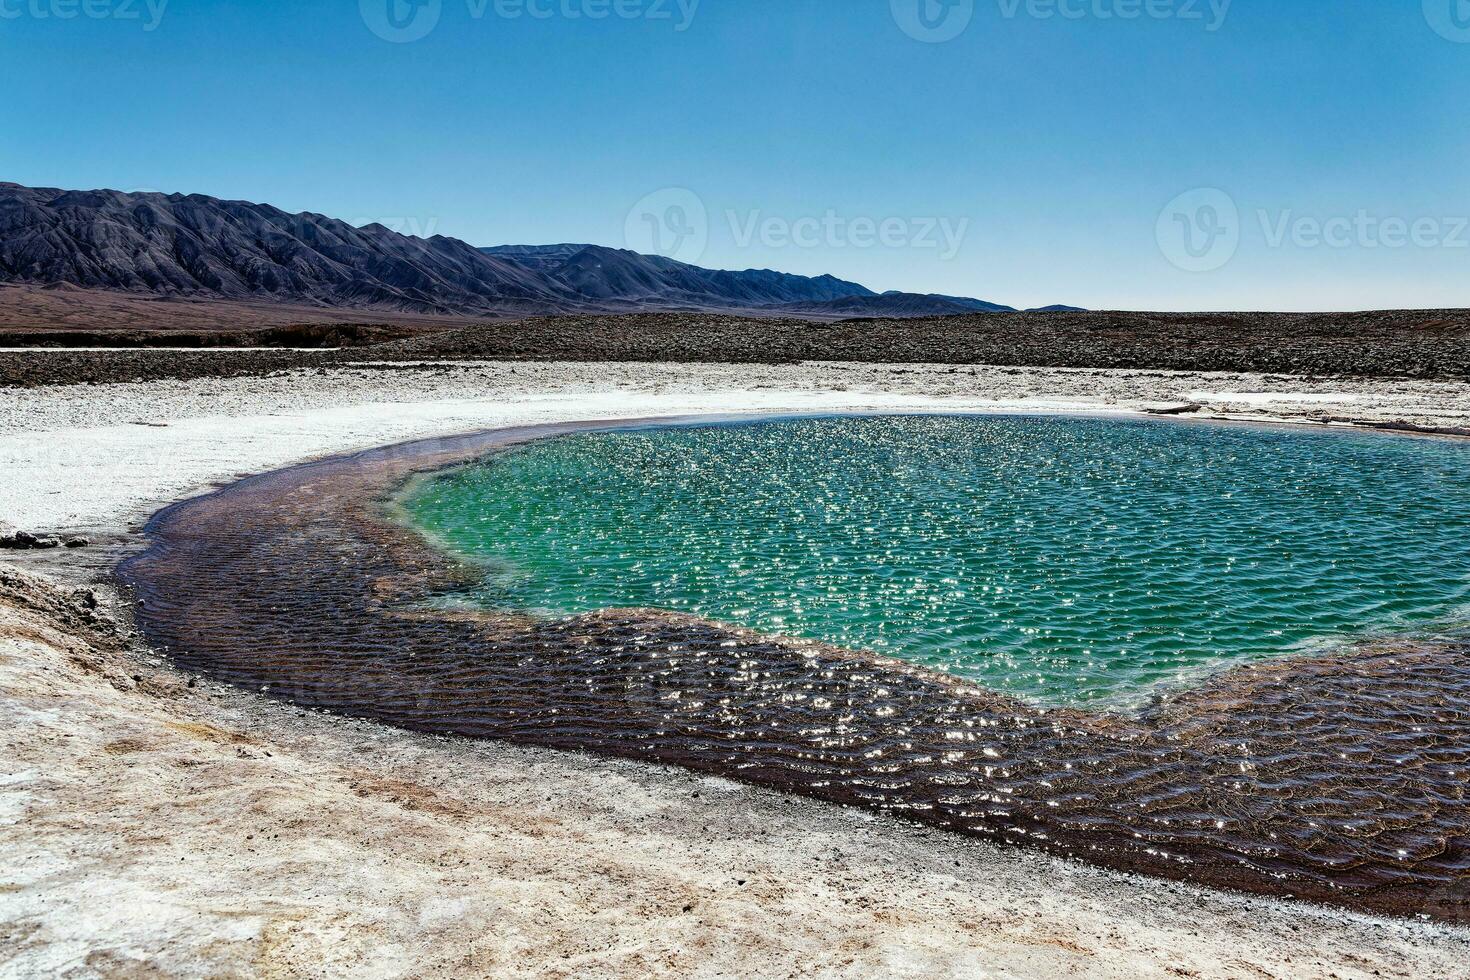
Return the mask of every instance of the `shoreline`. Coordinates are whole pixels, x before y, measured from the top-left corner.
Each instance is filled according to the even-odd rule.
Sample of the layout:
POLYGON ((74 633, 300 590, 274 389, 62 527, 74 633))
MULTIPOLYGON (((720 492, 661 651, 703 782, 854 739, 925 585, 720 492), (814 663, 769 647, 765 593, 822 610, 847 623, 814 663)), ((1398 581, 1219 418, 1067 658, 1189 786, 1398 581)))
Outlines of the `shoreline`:
MULTIPOLYGON (((790 943, 778 937, 761 938, 743 957, 724 953, 726 968, 769 968, 784 956, 816 957, 833 973, 859 973, 882 969, 902 973, 905 963, 893 961, 880 945, 897 943, 919 972, 957 971, 967 964, 1023 975, 1084 966, 1103 975, 1164 975, 1170 967, 1183 965, 1209 973, 1264 972, 1274 976, 1293 971, 1299 975, 1371 975, 1374 969, 1390 975, 1411 975, 1441 956, 1447 966, 1464 960, 1470 935, 1454 928, 1401 921, 1390 923, 1353 913, 1337 912, 1308 905, 1250 898, 1094 870, 1055 859, 979 843, 881 818, 877 831, 867 815, 742 787, 737 793, 743 807, 759 812, 767 800, 787 817, 772 817, 784 830, 780 847, 773 849, 738 830, 742 815, 722 806, 717 815, 702 811, 682 832, 691 835, 678 845, 663 834, 655 859, 647 843, 626 844, 644 821, 628 813, 616 818, 625 829, 619 840, 663 866, 671 853, 714 846, 739 864, 736 854, 752 853, 771 881, 785 881, 788 889, 807 872, 798 872, 799 862, 785 860, 780 853, 794 849, 805 854, 809 845, 802 841, 817 827, 840 826, 843 840, 869 841, 858 848, 865 856, 860 862, 851 857, 839 883, 827 880, 825 902, 843 894, 844 915, 834 920, 806 904, 783 904, 784 914, 763 927, 755 926, 770 914, 763 904, 738 904, 738 918, 707 922, 700 927, 699 936, 728 936, 731 929, 783 930, 774 924, 793 915, 816 917, 816 921, 795 931, 790 943), (965 898, 946 898, 932 916, 915 918, 915 909, 934 908, 932 900, 927 906, 907 873, 898 884, 886 881, 895 873, 882 854, 895 849, 908 854, 915 867, 942 867, 953 850, 966 862, 979 861, 977 880, 945 884, 946 889, 958 888, 965 898), (866 938, 845 964, 817 951, 817 941, 807 934, 829 927, 866 938), (991 910, 964 913, 971 921, 987 924, 978 934, 971 926, 959 930, 964 939, 957 948, 951 931, 941 942, 937 929, 954 929, 955 901, 966 908, 991 910), (896 909, 917 902, 896 920, 876 919, 846 903, 864 894, 877 908, 896 909), (1064 942, 1027 943, 1019 940, 1037 929, 1064 942), (1200 905, 1210 908, 1210 927, 1202 927, 1200 905), (699 827, 721 827, 715 839, 699 827), (736 846, 715 843, 726 833, 736 846), (1015 911, 1031 901, 1033 914, 1015 911), (1043 899, 1054 893, 1062 898, 1043 899)), ((244 393, 228 390, 234 383, 216 383, 223 391, 201 400, 189 385, 153 386, 155 395, 161 394, 158 417, 171 424, 162 430, 141 426, 128 442, 134 466, 105 466, 84 455, 120 425, 104 426, 106 434, 75 424, 85 419, 94 423, 130 410, 126 402, 113 402, 121 393, 91 390, 83 398, 43 388, 30 421, 52 424, 30 429, 10 415, 0 415, 0 455, 23 460, 21 486, 27 475, 52 481, 48 487, 70 487, 81 499, 59 506, 41 493, 0 497, 0 518, 20 524, 96 531, 100 525, 109 533, 103 549, 71 554, 18 553, 12 557, 31 567, 47 569, 75 580, 96 575, 99 556, 128 548, 136 538, 125 527, 166 497, 192 496, 210 482, 226 479, 248 465, 258 470, 271 468, 284 454, 290 461, 323 453, 323 442, 338 451, 351 451, 374 437, 379 445, 412 428, 439 430, 492 416, 503 418, 516 412, 502 405, 485 409, 465 400, 402 402, 419 407, 413 419, 394 419, 382 408, 396 403, 381 401, 383 392, 334 382, 330 377, 320 390, 327 399, 358 398, 359 409, 308 410, 311 421, 305 426, 293 423, 271 426, 276 432, 312 429, 329 438, 293 438, 288 445, 264 446, 254 441, 235 444, 228 458, 211 450, 211 444, 228 440, 258 420, 282 417, 264 414, 301 394, 284 391, 285 385, 261 384, 258 390, 244 393), (82 466, 64 467, 37 465, 33 450, 42 432, 50 438, 49 454, 80 454, 82 466), (153 480, 137 479, 138 471, 166 458, 180 462, 179 472, 153 474, 153 480), (234 415, 201 415, 203 405, 218 406, 224 399, 234 415), (356 413, 356 427, 328 432, 321 429, 356 413), (105 481, 108 472, 123 477, 122 488, 105 481), (78 520, 64 525, 54 520, 71 514, 78 520), (230 425, 229 417, 246 421, 230 425), (195 446, 191 454, 179 449, 195 446)), ((497 771, 507 772, 531 765, 566 807, 571 805, 557 786, 565 779, 595 807, 612 807, 611 813, 621 813, 620 805, 595 785, 608 770, 659 788, 660 807, 678 807, 677 786, 705 786, 697 777, 658 767, 506 746, 446 746, 434 739, 338 719, 321 719, 310 713, 296 721, 314 727, 313 743, 370 737, 390 759, 401 752, 426 753, 435 760, 434 772, 458 772, 462 765, 451 760, 463 756, 500 758, 497 771)), ((759 389, 721 389, 722 372, 691 370, 695 383, 671 370, 657 369, 640 386, 681 383, 685 389, 653 400, 642 397, 614 399, 631 412, 630 400, 645 406, 649 400, 669 405, 783 400, 797 408, 808 408, 819 388, 792 388, 774 398, 759 389)), ((287 730, 294 712, 233 689, 209 693, 209 710, 264 714, 243 728, 237 714, 236 728, 271 744, 287 730)), ((558 391, 536 393, 535 384, 521 383, 521 415, 547 416, 566 409, 569 401, 582 407, 590 404, 581 380, 587 372, 572 371, 571 384, 583 390, 573 399, 561 398, 558 391), (524 404, 527 393, 540 404, 524 404)), ((1199 375, 1167 376, 1166 384, 1135 391, 1131 405, 1174 403, 1184 400, 1164 397, 1182 393, 1199 375)), ((1470 397, 1463 385, 1447 397, 1420 398, 1436 412, 1470 421, 1470 397)), ((894 403, 891 388, 874 385, 868 392, 831 392, 833 402, 884 402, 874 407, 881 411, 894 403)), ((147 947, 149 931, 133 920, 102 933, 111 939, 147 947)), ((496 808, 508 814, 530 787, 519 772, 506 784, 517 790, 500 795, 496 808)), ((176 925, 197 941, 202 938, 188 930, 203 928, 199 909, 179 910, 176 925)), ((710 859, 693 853, 674 862, 685 874, 701 876, 710 859)), ((186 840, 197 842, 206 830, 192 817, 179 827, 186 840)), ((1056 372, 1025 372, 1038 390, 1054 384, 1056 372)), ((469 789, 462 776, 455 776, 456 793, 484 797, 484 787, 469 789)), ((249 866, 227 860, 218 874, 246 875, 249 866)), ((945 373, 937 370, 919 377, 922 385, 943 385, 945 373)), ((683 968, 710 968, 718 959, 679 960, 683 968)), ((246 778, 241 793, 266 792, 266 786, 246 778)), ((506 365, 474 369, 502 380, 506 365)), ((377 905, 369 900, 365 905, 339 914, 362 916, 377 905)), ((422 376, 415 379, 434 394, 446 388, 422 376)), ((621 931, 650 938, 636 923, 624 923, 621 931)), ((1365 394, 1403 394, 1392 383, 1365 394)), ((242 944, 255 948, 262 940, 264 926, 242 944)), ((44 917, 42 929, 54 930, 60 926, 53 914, 44 917)), ((312 759, 314 750, 297 745, 295 752, 300 759, 312 759)), ((1244 379, 1255 384, 1236 385, 1235 389, 1285 384, 1244 379)), ((1013 390, 985 393, 1018 401, 1013 390)), ((75 909, 86 909, 85 896, 69 899, 75 909)), ((509 940, 497 933, 494 940, 503 954, 509 940)), ((793 368, 782 380, 799 383, 800 373, 793 368)), ((944 396, 939 410, 953 408, 956 398, 944 396)), ((995 369, 996 378, 1015 377, 1012 369, 995 369)), ((9 909, 13 899, 0 893, 0 909, 9 909)), ((1158 372, 1116 372, 1122 375, 1158 376, 1158 372)), ((448 826, 443 830, 446 847, 455 836, 448 826)), ((131 871, 118 871, 121 882, 132 880, 131 871)), ((652 874, 655 864, 642 866, 639 875, 652 874)), ((181 955, 200 952, 187 942, 181 955)), ((1084 404, 1066 392, 1060 400, 1084 404)), ((308 376, 299 380, 307 387, 317 382, 308 376)), ((599 392, 593 387, 591 403, 598 404, 599 392)), ((722 910, 735 914, 734 908, 721 901, 722 910)), ((170 667, 156 665, 166 674, 174 674, 170 667)), ((566 846, 567 838, 557 835, 559 846, 566 846)), ((406 922, 398 924, 411 932, 414 927, 406 922)), ((843 943, 824 940, 839 950, 843 943)), ((565 886, 564 875, 551 875, 565 886)), ((164 956, 156 947, 148 955, 164 956)), ((888 367, 873 369, 887 375, 888 367)), ((562 937, 568 930, 552 930, 562 937)), ((706 948, 700 956, 714 955, 706 948)), ((1321 385, 1296 385, 1320 389, 1321 385)))
POLYGON ((618 608, 549 620, 513 612, 433 610, 431 599, 475 579, 474 570, 387 516, 386 502, 411 479, 561 435, 767 419, 729 415, 548 424, 396 444, 263 474, 164 509, 148 523, 149 547, 117 570, 138 603, 136 618, 148 639, 184 668, 302 705, 406 728, 667 763, 1092 862, 1109 868, 1275 896, 1291 895, 1363 910, 1470 924, 1470 909, 1437 881, 1455 884, 1470 832, 1451 804, 1470 758, 1455 750, 1470 654, 1460 643, 1408 641, 1353 645, 1317 657, 1277 658, 1234 666, 1146 705, 1138 715, 1036 705, 954 676, 866 651, 773 635, 663 610, 618 608), (1412 790, 1390 760, 1406 753, 1422 758, 1412 790), (1393 817, 1363 815, 1364 797, 1393 817), (847 705, 836 728, 830 705, 847 705))
POLYGON ((429 736, 307 711, 140 660, 141 653, 78 646, 77 632, 11 603, 0 568, 0 713, 23 739, 0 795, 7 812, 23 811, 26 825, 0 825, 11 868, 0 891, 0 929, 19 940, 0 964, 23 973, 130 967, 170 975, 353 972, 365 975, 466 972, 528 977, 745 975, 1050 977, 1069 972, 1126 980, 1187 975, 1352 978, 1453 975, 1470 956, 1470 930, 1235 894, 1118 873, 674 769, 575 753, 429 736), (107 824, 78 826, 76 808, 107 808, 107 824), (67 746, 59 759, 43 740, 67 746))

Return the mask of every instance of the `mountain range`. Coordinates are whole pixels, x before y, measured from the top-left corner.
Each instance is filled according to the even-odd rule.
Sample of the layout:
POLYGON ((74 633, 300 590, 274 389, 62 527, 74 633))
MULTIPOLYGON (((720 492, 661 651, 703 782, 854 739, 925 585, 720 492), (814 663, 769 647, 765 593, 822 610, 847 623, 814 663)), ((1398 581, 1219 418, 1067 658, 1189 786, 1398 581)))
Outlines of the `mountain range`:
POLYGON ((827 275, 810 277, 765 270, 721 271, 615 248, 581 244, 478 247, 441 235, 424 238, 401 234, 377 223, 359 227, 310 211, 293 214, 268 205, 204 196, 104 190, 70 191, 0 182, 0 283, 110 290, 161 297, 269 301, 345 309, 368 309, 430 315, 472 316, 687 309, 761 312, 818 318, 926 316, 1012 309, 971 298, 891 292, 880 295, 862 285, 827 275))
POLYGON ((584 303, 631 303, 639 306, 755 309, 776 305, 824 301, 851 296, 871 297, 876 294, 862 285, 828 276, 809 277, 766 270, 724 271, 706 269, 658 256, 588 244, 564 244, 544 246, 500 246, 480 249, 485 254, 512 262, 550 278, 584 303))

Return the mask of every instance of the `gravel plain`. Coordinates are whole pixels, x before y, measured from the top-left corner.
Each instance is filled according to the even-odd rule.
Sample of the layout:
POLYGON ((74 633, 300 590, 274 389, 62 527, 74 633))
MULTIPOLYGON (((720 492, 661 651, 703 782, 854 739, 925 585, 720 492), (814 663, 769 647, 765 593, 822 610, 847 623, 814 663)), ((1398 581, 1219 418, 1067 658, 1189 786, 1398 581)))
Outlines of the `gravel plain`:
MULTIPOLYGON (((989 313, 958 316, 817 321, 708 312, 584 314, 446 324, 383 324, 373 327, 303 325, 236 336, 232 342, 313 347, 333 342, 368 345, 352 350, 39 351, 0 358, 0 388, 214 377, 229 378, 303 369, 325 369, 370 359, 384 365, 450 361, 603 362, 791 365, 807 362, 974 365, 999 364, 1035 367, 1286 373, 1296 376, 1470 380, 1470 313, 1462 309, 1321 314, 1081 312, 989 313), (433 332, 390 340, 419 329, 433 332)), ((142 331, 122 335, 127 344, 157 342, 179 347, 186 332, 142 331)), ((96 343, 108 333, 79 333, 70 325, 65 330, 30 334, 35 342, 56 343, 70 335, 96 343)), ((192 342, 211 345, 219 337, 199 334, 192 342)))

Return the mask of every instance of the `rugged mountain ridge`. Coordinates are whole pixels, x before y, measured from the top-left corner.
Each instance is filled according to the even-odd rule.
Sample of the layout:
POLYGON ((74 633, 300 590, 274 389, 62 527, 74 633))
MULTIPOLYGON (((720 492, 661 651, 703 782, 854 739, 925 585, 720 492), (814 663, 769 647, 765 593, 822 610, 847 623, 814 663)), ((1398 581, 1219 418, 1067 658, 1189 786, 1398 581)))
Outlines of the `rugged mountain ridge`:
POLYGON ((654 311, 658 310, 753 311, 818 318, 939 315, 1010 309, 979 300, 912 294, 877 294, 862 285, 827 275, 811 277, 766 270, 722 271, 597 245, 500 246, 482 249, 442 235, 425 238, 397 233, 379 223, 359 227, 313 212, 292 214, 272 206, 195 194, 127 193, 111 190, 73 191, 0 182, 0 285, 118 291, 160 298, 251 301, 439 316, 481 316, 654 311))
POLYGON ((269 297, 291 302, 434 313, 562 310, 569 299, 517 264, 491 257, 456 239, 438 236, 426 239, 398 234, 377 223, 359 228, 316 213, 289 214, 272 206, 193 195, 64 190, 0 184, 0 279, 15 282, 129 290, 161 295, 239 299, 269 297))

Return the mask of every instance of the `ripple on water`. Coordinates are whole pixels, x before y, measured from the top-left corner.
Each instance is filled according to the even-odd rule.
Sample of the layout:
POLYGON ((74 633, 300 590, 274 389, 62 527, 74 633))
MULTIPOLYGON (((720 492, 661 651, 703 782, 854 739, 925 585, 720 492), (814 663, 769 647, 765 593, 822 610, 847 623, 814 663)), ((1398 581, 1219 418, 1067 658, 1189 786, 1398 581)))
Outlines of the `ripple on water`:
POLYGON ((1131 421, 998 417, 812 418, 572 436, 529 446, 422 482, 402 502, 414 523, 487 570, 467 599, 487 607, 569 614, 623 606, 661 608, 884 653, 1048 704, 1138 704, 1139 696, 1216 668, 1357 635, 1448 626, 1470 601, 1470 446, 1368 435, 1308 435, 1256 428, 1165 425, 1131 421))

